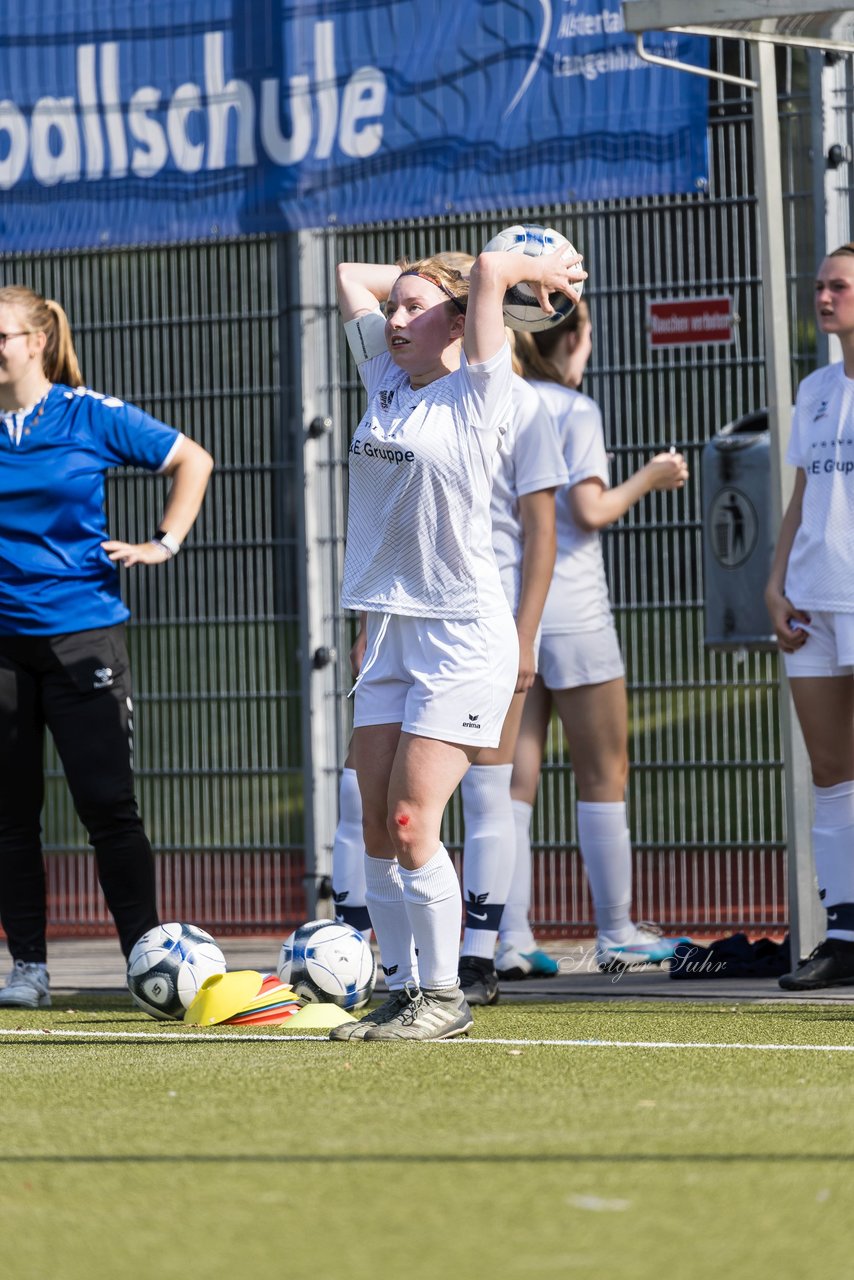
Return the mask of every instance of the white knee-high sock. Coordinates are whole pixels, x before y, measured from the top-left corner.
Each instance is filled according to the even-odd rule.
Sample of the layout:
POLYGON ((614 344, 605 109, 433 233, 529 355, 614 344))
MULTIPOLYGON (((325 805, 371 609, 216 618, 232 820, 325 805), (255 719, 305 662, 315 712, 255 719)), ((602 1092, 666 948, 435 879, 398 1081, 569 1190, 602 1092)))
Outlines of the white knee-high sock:
POLYGON ((358 929, 366 939, 370 939, 372 929, 370 917, 366 904, 365 861, 361 798, 355 769, 343 768, 339 788, 339 820, 334 837, 332 855, 332 880, 336 919, 358 929))
POLYGON ((578 801, 577 814, 579 843, 588 878, 595 911, 598 932, 617 942, 626 942, 634 930, 630 917, 632 886, 631 844, 624 802, 588 802, 578 801))
POLYGON ((506 903, 500 924, 499 935, 501 942, 512 946, 521 952, 528 952, 534 950, 535 942, 529 922, 532 876, 531 829, 533 806, 524 801, 512 800, 515 842, 515 861, 506 903))
POLYGON ((364 859, 367 902, 380 950, 382 967, 390 990, 400 990, 408 980, 418 981, 417 964, 412 930, 404 901, 400 867, 396 860, 376 858, 366 855, 364 859))
POLYGON ((854 781, 847 781, 828 788, 814 787, 815 808, 812 835, 817 877, 821 900, 827 912, 827 937, 854 942, 854 781))
POLYGON ((445 847, 441 843, 435 854, 426 864, 412 871, 400 868, 405 906, 415 943, 421 986, 430 989, 454 987, 457 983, 461 914, 462 905, 459 879, 445 847))
POLYGON ((510 835, 513 829, 513 812, 509 790, 513 765, 472 765, 462 780, 461 787, 465 828, 463 868, 463 892, 465 927, 462 948, 463 955, 492 959, 515 863, 515 850, 510 835))

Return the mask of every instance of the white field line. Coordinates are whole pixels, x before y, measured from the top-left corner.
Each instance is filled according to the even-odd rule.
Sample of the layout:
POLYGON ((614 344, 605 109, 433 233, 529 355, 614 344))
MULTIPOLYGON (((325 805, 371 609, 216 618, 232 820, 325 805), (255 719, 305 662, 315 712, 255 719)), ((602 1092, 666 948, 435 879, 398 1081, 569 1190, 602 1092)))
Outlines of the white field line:
MULTIPOLYGON (((631 1041, 596 1039, 528 1039, 460 1037, 451 1040, 424 1042, 434 1046, 461 1044, 529 1048, 533 1047, 724 1050, 831 1053, 835 1052, 854 1053, 854 1045, 832 1045, 720 1042, 631 1041)), ((0 1029, 0 1037, 21 1037, 42 1035, 59 1039, 75 1038, 113 1041, 142 1039, 147 1041, 192 1043, 253 1042, 273 1042, 284 1044, 296 1041, 327 1042, 329 1036, 288 1033, 275 1034, 179 1033, 66 1030, 58 1028, 0 1029)))

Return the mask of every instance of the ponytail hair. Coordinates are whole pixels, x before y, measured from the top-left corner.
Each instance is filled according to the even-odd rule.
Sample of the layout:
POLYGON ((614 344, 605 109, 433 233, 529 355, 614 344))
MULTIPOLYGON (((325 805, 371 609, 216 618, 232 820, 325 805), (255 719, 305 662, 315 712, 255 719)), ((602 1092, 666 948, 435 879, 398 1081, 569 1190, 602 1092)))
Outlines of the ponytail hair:
POLYGON ((47 336, 42 355, 43 372, 50 382, 76 387, 84 384, 73 343, 70 325, 65 311, 56 301, 44 298, 25 286, 10 285, 0 288, 0 305, 14 308, 21 316, 26 331, 35 333, 42 332, 47 336))
POLYGON ((534 332, 516 331, 516 354, 525 378, 540 381, 553 382, 565 387, 566 383, 560 368, 554 361, 554 354, 566 333, 579 334, 589 321, 589 310, 585 301, 580 301, 565 319, 547 329, 534 332))
POLYGON ((505 331, 511 355, 511 363, 513 371, 517 376, 524 378, 525 374, 524 368, 520 359, 518 343, 519 333, 509 328, 505 327, 505 331))

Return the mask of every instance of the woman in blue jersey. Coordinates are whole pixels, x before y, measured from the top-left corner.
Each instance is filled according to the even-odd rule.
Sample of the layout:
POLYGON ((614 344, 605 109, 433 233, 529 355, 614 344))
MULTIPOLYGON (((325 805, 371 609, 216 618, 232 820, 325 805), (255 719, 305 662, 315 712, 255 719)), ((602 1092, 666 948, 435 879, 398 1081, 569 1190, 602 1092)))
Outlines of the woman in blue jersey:
POLYGON ((501 253, 480 254, 468 279, 435 257, 405 268, 349 262, 338 267, 339 300, 346 330, 368 397, 368 408, 351 441, 349 508, 342 605, 367 614, 367 648, 356 689, 353 748, 362 802, 368 903, 391 993, 385 1004, 358 1022, 333 1031, 332 1039, 431 1040, 467 1033, 473 1019, 457 978, 461 902, 459 880, 439 835, 445 805, 481 747, 498 747, 502 723, 518 677, 518 642, 493 551, 490 499, 494 453, 511 418, 511 362, 502 309, 506 289, 528 279, 548 312, 550 291, 571 292, 584 276, 574 251, 565 249, 536 259, 501 253), (412 969, 417 951, 418 983, 399 980, 412 969))
POLYGON ((120 598, 118 565, 163 564, 177 553, 199 510, 213 463, 208 453, 176 430, 113 397, 83 387, 67 319, 60 305, 18 285, 0 288, 0 700, 0 917, 14 964, 10 978, 0 992, 0 1006, 33 1008, 50 1006, 46 953, 46 894, 39 819, 44 797, 43 742, 46 728, 56 744, 76 808, 95 851, 99 878, 126 956, 139 936, 158 923, 153 855, 137 809, 131 761, 131 685, 123 626, 130 613, 120 598), (105 522, 104 483, 107 470, 121 465, 140 466, 169 477, 171 483, 159 528, 139 545, 109 538, 105 522))

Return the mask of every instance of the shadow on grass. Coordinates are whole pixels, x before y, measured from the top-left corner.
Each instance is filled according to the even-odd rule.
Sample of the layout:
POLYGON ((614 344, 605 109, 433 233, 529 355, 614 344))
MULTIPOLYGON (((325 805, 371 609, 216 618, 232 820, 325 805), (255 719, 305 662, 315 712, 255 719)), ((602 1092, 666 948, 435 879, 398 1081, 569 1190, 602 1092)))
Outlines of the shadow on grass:
POLYGON ((264 1164, 336 1166, 341 1165, 485 1165, 489 1166, 543 1164, 559 1165, 662 1164, 740 1165, 785 1163, 790 1164, 854 1164, 854 1153, 751 1152, 712 1154, 707 1152, 673 1153, 609 1153, 455 1154, 348 1153, 317 1155, 288 1153, 278 1154, 201 1154, 197 1153, 80 1155, 0 1155, 0 1165, 49 1165, 200 1164, 232 1163, 245 1165, 264 1164))

